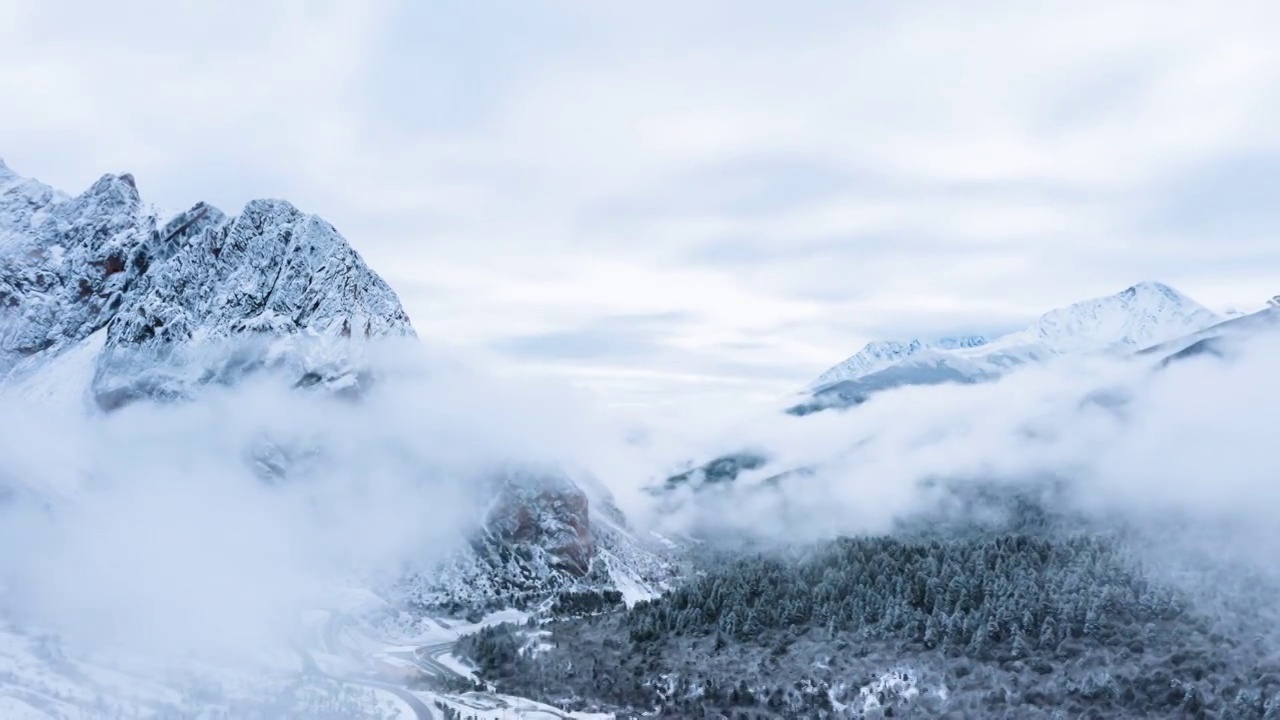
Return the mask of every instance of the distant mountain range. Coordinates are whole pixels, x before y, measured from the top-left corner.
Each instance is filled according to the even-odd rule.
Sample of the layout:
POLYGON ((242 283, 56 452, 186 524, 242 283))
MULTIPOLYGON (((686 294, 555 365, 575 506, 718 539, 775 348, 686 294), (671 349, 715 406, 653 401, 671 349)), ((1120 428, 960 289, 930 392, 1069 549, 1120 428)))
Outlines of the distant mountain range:
POLYGON ((797 415, 858 404, 875 392, 905 385, 924 385, 950 382, 969 383, 995 379, 1014 367, 1067 355, 1132 352, 1215 325, 1225 319, 1172 287, 1158 282, 1141 282, 1113 295, 1087 300, 1047 312, 1026 328, 997 337, 975 336, 949 337, 935 340, 883 341, 870 342, 857 353, 821 374, 808 388, 809 398, 789 410, 797 415))
POLYGON ((931 351, 951 351, 978 348, 991 342, 991 338, 986 336, 963 336, 922 340, 918 339, 907 341, 873 341, 864 346, 859 352, 824 372, 809 385, 816 390, 844 381, 855 380, 891 366, 905 358, 931 351))
MULTIPOLYGON (((983 336, 954 336, 936 340, 882 341, 868 343, 858 353, 824 372, 804 392, 805 399, 787 409, 788 414, 803 417, 817 412, 847 410, 868 401, 875 394, 901 387, 992 382, 1020 367, 1071 356, 1104 355, 1139 358, 1159 369, 1194 356, 1229 357, 1238 342, 1259 333, 1280 330, 1280 296, 1271 299, 1263 310, 1246 314, 1219 315, 1169 286, 1158 282, 1141 282, 1111 296, 1087 300, 1048 312, 1022 330, 991 338, 983 336)), ((683 488, 698 490, 727 486, 745 472, 757 477, 759 487, 776 487, 786 479, 813 473, 812 466, 775 467, 770 452, 762 448, 740 448, 668 477, 648 490, 665 504, 683 488)))

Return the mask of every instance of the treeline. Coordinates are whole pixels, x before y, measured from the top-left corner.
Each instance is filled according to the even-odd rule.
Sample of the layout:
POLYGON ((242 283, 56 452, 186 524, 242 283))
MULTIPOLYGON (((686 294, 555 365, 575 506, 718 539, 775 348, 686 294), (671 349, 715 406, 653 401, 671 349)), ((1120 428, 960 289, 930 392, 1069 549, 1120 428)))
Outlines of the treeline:
POLYGON ((907 640, 927 650, 943 646, 963 649, 973 659, 1029 657, 1034 650, 1055 651, 1063 644, 1084 639, 1105 645, 1139 626, 1178 618, 1184 611, 1179 596, 1150 582, 1106 540, 1086 536, 1056 541, 1045 537, 1005 536, 982 540, 914 543, 892 538, 843 539, 797 562, 774 556, 747 557, 697 579, 657 600, 639 603, 625 617, 630 639, 641 644, 673 635, 720 633, 737 641, 753 641, 769 630, 797 630, 815 625, 830 632, 854 630, 869 638, 907 640))
POLYGON ((619 610, 624 607, 624 601, 622 593, 616 590, 586 590, 582 591, 565 591, 558 594, 553 602, 550 612, 557 617, 572 617, 619 610))
POLYGON ((460 638, 455 647, 455 653, 472 661, 480 677, 493 678, 512 677, 520 672, 524 656, 522 651, 526 643, 523 635, 518 632, 518 626, 507 623, 482 628, 475 633, 460 638))

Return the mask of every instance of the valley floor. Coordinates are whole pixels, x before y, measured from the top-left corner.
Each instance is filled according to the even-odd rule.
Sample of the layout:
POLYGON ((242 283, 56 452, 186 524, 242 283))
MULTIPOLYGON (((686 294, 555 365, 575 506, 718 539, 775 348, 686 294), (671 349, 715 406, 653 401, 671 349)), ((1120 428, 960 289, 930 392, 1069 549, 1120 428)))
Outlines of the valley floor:
POLYGON ((263 648, 246 658, 163 660, 132 655, 83 652, 53 636, 27 634, 9 625, 0 626, 0 717, 16 720, 277 720, 281 718, 399 720, 504 719, 602 719, 612 715, 568 713, 523 698, 466 689, 476 684, 469 666, 451 654, 458 637, 496 623, 524 621, 526 615, 517 611, 495 612, 478 622, 430 617, 411 624, 388 614, 384 605, 369 593, 351 592, 332 608, 305 613, 299 618, 298 639, 292 647, 263 648))

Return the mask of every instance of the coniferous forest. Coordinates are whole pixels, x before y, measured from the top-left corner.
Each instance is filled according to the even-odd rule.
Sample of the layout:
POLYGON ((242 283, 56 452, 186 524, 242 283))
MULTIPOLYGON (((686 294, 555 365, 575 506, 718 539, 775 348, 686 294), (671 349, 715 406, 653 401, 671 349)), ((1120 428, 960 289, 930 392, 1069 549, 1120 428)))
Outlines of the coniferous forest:
POLYGON ((490 628, 464 639, 459 648, 499 690, 577 708, 623 710, 674 718, 995 717, 1165 717, 1280 718, 1280 671, 1273 614, 1277 596, 1265 583, 1248 586, 1254 597, 1229 609, 1204 600, 1171 578, 1151 573, 1116 537, 1052 533, 971 535, 948 540, 915 536, 845 538, 805 548, 717 560, 677 590, 625 610, 490 628))

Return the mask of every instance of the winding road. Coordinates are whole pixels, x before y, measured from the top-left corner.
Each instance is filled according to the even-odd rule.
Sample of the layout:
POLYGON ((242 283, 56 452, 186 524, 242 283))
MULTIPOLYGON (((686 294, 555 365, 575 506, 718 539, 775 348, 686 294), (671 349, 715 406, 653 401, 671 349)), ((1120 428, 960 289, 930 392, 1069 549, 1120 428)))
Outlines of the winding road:
POLYGON ((442 679, 451 678, 468 679, 467 677, 439 661, 440 656, 450 653, 455 646, 455 642, 444 642, 420 647, 412 651, 392 652, 386 654, 410 661, 426 674, 442 679))
POLYGON ((299 648, 297 650, 302 658, 305 674, 313 675, 333 680, 341 683, 357 685, 384 690, 393 694, 406 703, 416 715, 417 720, 440 720, 440 716, 428 705, 407 689, 393 684, 367 678, 355 677, 339 677, 324 672, 315 662, 309 651, 299 648))
MULTIPOLYGON (((334 676, 321 669, 308 650, 297 646, 296 651, 301 655, 305 674, 319 676, 339 682, 379 689, 392 693, 405 702, 414 712, 418 720, 440 720, 442 715, 405 687, 381 680, 357 676, 334 676)), ((439 657, 452 651, 455 643, 451 641, 422 646, 410 651, 390 652, 386 655, 407 660, 428 675, 439 678, 467 678, 455 670, 440 662, 439 657)), ((338 627, 343 617, 338 614, 331 614, 322 627, 321 643, 326 653, 337 655, 343 654, 337 637, 338 627)))

